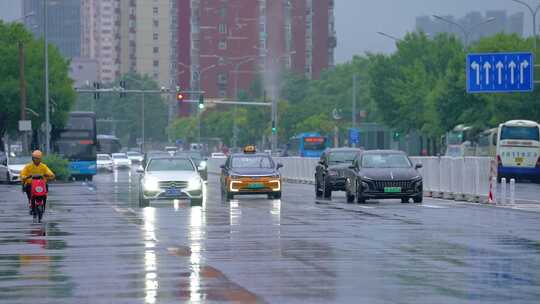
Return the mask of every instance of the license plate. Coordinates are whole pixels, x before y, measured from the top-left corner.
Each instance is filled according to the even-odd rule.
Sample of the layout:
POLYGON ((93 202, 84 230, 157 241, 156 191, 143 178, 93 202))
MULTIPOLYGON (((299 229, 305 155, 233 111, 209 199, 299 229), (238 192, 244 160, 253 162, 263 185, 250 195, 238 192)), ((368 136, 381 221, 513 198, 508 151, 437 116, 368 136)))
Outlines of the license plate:
POLYGON ((248 185, 248 188, 251 189, 260 189, 264 188, 264 185, 260 183, 252 183, 248 185))
POLYGON ((515 161, 518 165, 520 165, 524 162, 524 158, 522 157, 517 157, 516 156, 515 161))
POLYGON ((400 188, 402 187, 385 187, 384 190, 385 193, 400 193, 402 189, 400 188))
POLYGON ((181 191, 177 189, 167 189, 166 191, 166 195, 171 196, 177 196, 181 194, 181 191))

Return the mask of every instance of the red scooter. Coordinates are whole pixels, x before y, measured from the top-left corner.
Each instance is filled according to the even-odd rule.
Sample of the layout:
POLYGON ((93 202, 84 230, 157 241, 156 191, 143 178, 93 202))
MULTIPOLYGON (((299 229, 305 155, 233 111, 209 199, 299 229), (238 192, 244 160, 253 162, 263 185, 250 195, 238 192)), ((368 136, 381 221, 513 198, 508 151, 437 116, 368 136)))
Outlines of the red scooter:
POLYGON ((47 185, 45 177, 41 175, 34 175, 30 178, 32 178, 30 203, 32 211, 34 222, 41 223, 42 218, 45 211, 47 194, 48 194, 47 185))

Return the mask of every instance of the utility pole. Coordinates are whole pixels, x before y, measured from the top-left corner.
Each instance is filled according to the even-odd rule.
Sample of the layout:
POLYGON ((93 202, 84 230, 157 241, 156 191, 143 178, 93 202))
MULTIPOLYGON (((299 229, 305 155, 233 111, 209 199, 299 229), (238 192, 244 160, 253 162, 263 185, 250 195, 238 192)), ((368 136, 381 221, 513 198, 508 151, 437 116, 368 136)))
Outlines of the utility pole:
POLYGON ((353 76, 353 83, 352 102, 352 128, 356 128, 357 124, 356 117, 357 119, 357 114, 356 116, 357 111, 356 106, 357 108, 357 76, 355 73, 353 76))
POLYGON ((44 10, 43 8, 44 22, 44 49, 45 71, 45 76, 44 74, 45 82, 45 152, 46 154, 50 153, 50 116, 49 95, 49 73, 48 50, 48 41, 47 34, 48 28, 47 24, 48 24, 47 19, 48 17, 47 0, 43 0, 44 10))
MULTIPOLYGON (((19 42, 19 69, 20 79, 19 77, 20 83, 20 120, 25 122, 26 118, 27 97, 26 94, 26 85, 24 69, 25 65, 24 50, 24 46, 23 42, 19 42)), ((22 143, 23 153, 27 153, 28 149, 27 136, 26 131, 23 131, 22 138, 22 143)))
POLYGON ((145 94, 143 90, 142 94, 141 107, 141 112, 142 118, 141 117, 142 124, 141 137, 141 153, 144 153, 145 151, 145 94))

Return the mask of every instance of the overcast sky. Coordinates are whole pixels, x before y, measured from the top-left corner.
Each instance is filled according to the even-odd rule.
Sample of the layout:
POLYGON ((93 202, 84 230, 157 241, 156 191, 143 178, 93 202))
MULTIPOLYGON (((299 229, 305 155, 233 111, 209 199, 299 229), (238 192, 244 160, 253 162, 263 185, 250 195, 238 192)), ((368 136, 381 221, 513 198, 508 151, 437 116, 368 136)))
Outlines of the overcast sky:
MULTIPOLYGON (((414 30, 416 16, 434 14, 462 16, 473 10, 484 12, 491 9, 505 9, 511 12, 524 11, 523 7, 509 0, 335 0, 335 14, 338 42, 336 53, 336 62, 340 63, 351 59, 354 54, 361 54, 367 51, 376 52, 391 52, 395 49, 393 41, 375 33, 381 31, 399 37, 403 36, 406 32, 414 30)), ((20 0, 0 0, 0 19, 11 20, 20 16, 20 0)), ((530 33, 531 21, 530 14, 526 13, 526 33, 530 33)), ((523 0, 531 4, 539 4, 540 0, 523 0)))
MULTIPOLYGON (((360 54, 367 51, 376 52, 391 52, 395 49, 393 41, 376 34, 377 30, 394 36, 401 37, 409 31, 414 30, 416 17, 422 15, 434 15, 432 14, 463 16, 474 10, 484 13, 488 10, 497 9, 506 9, 511 13, 519 11, 525 11, 524 7, 509 0, 335 0, 335 14, 338 39, 338 46, 336 50, 336 62, 340 63, 351 59, 354 54, 360 54)), ((525 25, 527 35, 531 30, 531 16, 527 11, 525 25)), ((523 0, 531 4, 540 4, 540 0, 523 0)))

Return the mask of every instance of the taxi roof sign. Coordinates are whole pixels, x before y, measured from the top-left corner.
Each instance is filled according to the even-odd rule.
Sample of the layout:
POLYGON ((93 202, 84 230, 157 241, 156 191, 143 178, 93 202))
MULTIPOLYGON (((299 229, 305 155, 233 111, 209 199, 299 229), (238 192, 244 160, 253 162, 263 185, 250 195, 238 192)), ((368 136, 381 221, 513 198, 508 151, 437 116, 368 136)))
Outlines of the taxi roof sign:
POLYGON ((257 152, 256 147, 253 145, 248 145, 244 147, 243 152, 246 154, 252 154, 257 152))

